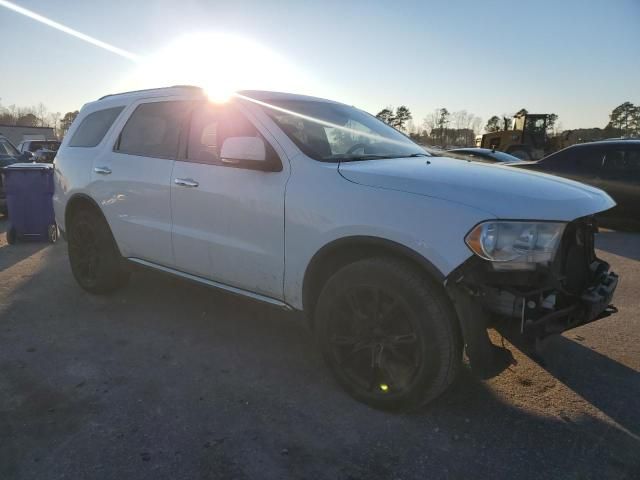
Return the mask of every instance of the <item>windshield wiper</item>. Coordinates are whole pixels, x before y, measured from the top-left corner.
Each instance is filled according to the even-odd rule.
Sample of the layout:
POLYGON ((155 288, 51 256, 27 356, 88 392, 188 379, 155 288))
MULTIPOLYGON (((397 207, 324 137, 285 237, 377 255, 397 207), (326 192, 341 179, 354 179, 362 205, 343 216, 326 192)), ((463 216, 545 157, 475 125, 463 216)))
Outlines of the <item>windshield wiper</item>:
POLYGON ((331 159, 336 160, 341 162, 370 160, 379 159, 407 158, 415 157, 430 156, 429 154, 423 153, 414 153, 409 155, 401 154, 392 154, 388 155, 376 154, 352 155, 346 156, 336 156, 331 159))
POLYGON ((387 155, 369 154, 363 155, 358 155, 338 157, 333 158, 341 162, 354 161, 360 161, 378 159, 384 159, 395 158, 387 155))

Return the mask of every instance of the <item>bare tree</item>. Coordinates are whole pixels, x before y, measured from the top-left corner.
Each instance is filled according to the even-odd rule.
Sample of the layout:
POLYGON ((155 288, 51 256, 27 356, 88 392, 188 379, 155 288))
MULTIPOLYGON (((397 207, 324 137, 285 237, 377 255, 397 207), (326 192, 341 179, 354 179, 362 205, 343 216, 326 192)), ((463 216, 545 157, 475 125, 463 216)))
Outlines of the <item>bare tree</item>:
POLYGON ((422 124, 423 128, 427 133, 428 135, 432 136, 437 125, 439 116, 439 110, 441 109, 436 109, 425 117, 422 124))
POLYGON ((474 116, 472 121, 471 123, 471 127, 476 135, 480 134, 481 133, 483 120, 481 117, 475 116, 474 116))
POLYGON ((37 106, 33 108, 33 112, 37 119, 38 126, 43 127, 48 126, 48 121, 49 113, 45 105, 41 101, 37 106))

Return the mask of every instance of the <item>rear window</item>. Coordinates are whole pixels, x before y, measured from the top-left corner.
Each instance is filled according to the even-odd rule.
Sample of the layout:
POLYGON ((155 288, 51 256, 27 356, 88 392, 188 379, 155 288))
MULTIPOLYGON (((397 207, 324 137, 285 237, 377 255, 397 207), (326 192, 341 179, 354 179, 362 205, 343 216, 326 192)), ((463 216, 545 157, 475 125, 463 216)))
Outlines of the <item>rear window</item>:
POLYGON ((115 120, 125 107, 115 107, 94 112, 86 116, 81 122, 74 134, 69 143, 69 147, 93 147, 99 144, 115 120))
POLYGON ((161 102, 145 103, 138 106, 127 122, 121 133, 115 150, 122 153, 160 158, 176 158, 179 138, 186 117, 194 102, 180 101, 166 101, 161 102))
POLYGON ((58 150, 60 144, 59 142, 37 141, 31 141, 28 145, 29 151, 34 152, 41 149, 45 149, 54 151, 58 150))

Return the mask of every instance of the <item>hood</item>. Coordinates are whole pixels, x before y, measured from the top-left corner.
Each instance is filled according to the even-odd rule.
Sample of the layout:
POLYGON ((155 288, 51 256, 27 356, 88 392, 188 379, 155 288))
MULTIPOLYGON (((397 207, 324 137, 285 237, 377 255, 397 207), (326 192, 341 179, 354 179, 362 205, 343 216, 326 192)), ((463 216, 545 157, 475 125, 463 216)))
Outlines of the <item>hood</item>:
POLYGON ((615 206, 615 202, 603 191, 593 187, 562 178, 512 167, 441 157, 416 157, 412 158, 384 159, 364 161, 344 162, 339 165, 339 172, 346 179, 352 182, 373 187, 395 190, 437 198, 474 207, 501 219, 549 220, 567 221, 606 210, 615 206))

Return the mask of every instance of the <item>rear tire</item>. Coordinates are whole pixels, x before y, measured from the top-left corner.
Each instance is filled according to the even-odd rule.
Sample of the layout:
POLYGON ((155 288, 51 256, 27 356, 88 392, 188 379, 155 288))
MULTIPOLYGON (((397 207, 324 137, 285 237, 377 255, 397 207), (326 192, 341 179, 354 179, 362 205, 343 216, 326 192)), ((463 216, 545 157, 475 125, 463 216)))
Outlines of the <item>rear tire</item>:
POLYGON ((315 318, 317 340, 324 357, 336 379, 348 393, 358 400, 376 408, 392 410, 411 410, 419 407, 441 395, 454 380, 460 368, 462 357, 462 344, 453 309, 442 288, 410 264, 391 258, 369 258, 347 265, 334 274, 327 282, 318 299, 315 318))
POLYGON ((81 210, 71 217, 68 227, 68 254, 72 272, 79 285, 88 292, 96 294, 101 294, 114 291, 127 283, 130 273, 119 251, 108 225, 103 217, 89 210, 81 210))

